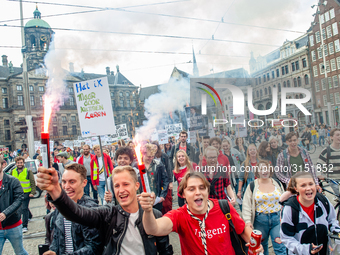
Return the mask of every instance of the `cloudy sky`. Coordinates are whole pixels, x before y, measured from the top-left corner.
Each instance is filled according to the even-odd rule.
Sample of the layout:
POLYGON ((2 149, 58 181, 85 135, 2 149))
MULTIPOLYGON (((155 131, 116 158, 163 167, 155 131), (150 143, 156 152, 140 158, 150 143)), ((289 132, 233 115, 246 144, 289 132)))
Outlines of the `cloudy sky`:
MULTIPOLYGON (((118 64, 121 72, 136 85, 143 87, 160 84, 167 82, 174 66, 184 71, 192 73, 192 64, 187 62, 192 61, 192 46, 194 47, 200 75, 218 72, 242 67, 249 71, 248 63, 251 50, 255 56, 264 55, 278 48, 286 39, 293 40, 302 35, 310 26, 315 10, 311 9, 311 5, 316 4, 318 0, 211 0, 189 0, 185 1, 173 0, 142 0, 108 1, 73 0, 65 1, 51 0, 50 2, 38 3, 38 7, 42 14, 42 19, 48 22, 55 33, 56 50, 60 52, 63 67, 68 69, 68 63, 73 62, 78 73, 83 68, 85 72, 105 74, 105 67, 109 66, 114 72, 118 64), (85 12, 76 14, 60 15, 48 17, 49 15, 64 14, 75 12, 85 12), (213 34, 215 40, 211 40, 213 34)), ((7 55, 9 60, 13 62, 14 66, 19 66, 22 62, 22 57, 19 48, 5 48, 2 46, 21 46, 20 28, 11 27, 2 25, 20 25, 20 15, 19 2, 15 0, 10 1, 0 0, 0 55, 7 55)), ((33 15, 36 1, 23 1, 25 24, 33 15)))

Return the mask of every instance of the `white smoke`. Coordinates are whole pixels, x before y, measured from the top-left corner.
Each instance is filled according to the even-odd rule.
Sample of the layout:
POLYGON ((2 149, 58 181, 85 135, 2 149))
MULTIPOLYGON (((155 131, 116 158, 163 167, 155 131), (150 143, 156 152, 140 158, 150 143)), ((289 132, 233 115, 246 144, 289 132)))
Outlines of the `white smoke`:
MULTIPOLYGON (((45 66, 47 70, 48 80, 46 84, 46 91, 44 95, 44 120, 46 120, 51 116, 52 112, 57 112, 69 95, 67 89, 67 85, 65 81, 67 72, 61 67, 61 60, 65 57, 63 52, 61 51, 56 52, 55 47, 55 39, 53 35, 50 45, 49 50, 45 56, 44 60, 45 66)), ((49 124, 45 122, 44 131, 47 132, 48 130, 45 126, 49 124)))
POLYGON ((169 83, 160 86, 159 88, 160 92, 152 95, 147 99, 145 101, 144 107, 145 111, 145 115, 148 119, 137 131, 136 136, 136 140, 139 141, 149 139, 152 132, 156 129, 164 129, 164 125, 166 125, 166 119, 170 112, 179 111, 183 111, 184 107, 190 100, 190 87, 189 80, 183 79, 179 81, 174 79, 170 79, 169 83))

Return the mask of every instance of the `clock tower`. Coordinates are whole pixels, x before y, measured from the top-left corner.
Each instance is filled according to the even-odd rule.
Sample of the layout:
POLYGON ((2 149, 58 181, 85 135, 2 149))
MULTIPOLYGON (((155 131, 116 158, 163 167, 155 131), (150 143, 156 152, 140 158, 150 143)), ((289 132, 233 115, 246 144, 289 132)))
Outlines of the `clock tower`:
POLYGON ((27 56, 27 68, 28 70, 39 67, 39 64, 43 63, 44 57, 48 50, 52 38, 52 34, 54 33, 48 23, 41 19, 41 14, 37 6, 36 9, 33 13, 35 18, 27 22, 24 29, 25 37, 25 48, 27 56))

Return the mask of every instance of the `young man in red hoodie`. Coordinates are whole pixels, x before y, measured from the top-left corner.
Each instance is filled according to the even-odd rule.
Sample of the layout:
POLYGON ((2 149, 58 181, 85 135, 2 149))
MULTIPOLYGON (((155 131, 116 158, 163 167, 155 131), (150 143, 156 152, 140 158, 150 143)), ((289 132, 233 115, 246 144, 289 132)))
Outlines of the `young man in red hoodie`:
POLYGON ((102 205, 104 201, 105 185, 105 174, 109 177, 110 177, 113 169, 113 165, 110 156, 105 153, 103 153, 104 160, 105 164, 105 170, 107 171, 104 171, 102 155, 101 154, 100 145, 94 145, 93 148, 95 155, 90 164, 91 166, 91 179, 94 189, 97 190, 102 203, 102 205))
POLYGON ((90 151, 90 146, 86 144, 84 145, 83 146, 83 154, 79 159, 78 163, 82 165, 86 168, 87 172, 87 183, 84 189, 84 193, 89 196, 90 196, 90 185, 92 190, 94 199, 98 199, 98 195, 97 190, 94 189, 91 178, 91 161, 94 160, 95 156, 96 155, 91 154, 90 151))

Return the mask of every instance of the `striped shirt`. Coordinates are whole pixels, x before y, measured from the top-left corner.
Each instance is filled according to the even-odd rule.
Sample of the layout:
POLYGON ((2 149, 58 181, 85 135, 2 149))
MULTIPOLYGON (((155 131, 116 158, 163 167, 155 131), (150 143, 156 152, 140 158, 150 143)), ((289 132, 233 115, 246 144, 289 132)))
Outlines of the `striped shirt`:
POLYGON ((330 144, 330 155, 328 161, 328 167, 327 164, 327 147, 323 149, 318 159, 317 164, 317 169, 320 173, 322 171, 323 174, 327 174, 327 177, 334 179, 340 179, 340 149, 334 149, 330 144))
POLYGON ((72 222, 67 220, 64 218, 65 237, 65 252, 68 253, 73 253, 73 243, 71 229, 71 224, 72 222))

